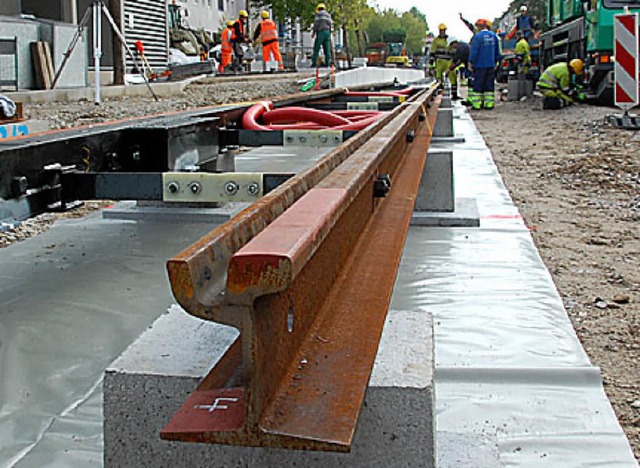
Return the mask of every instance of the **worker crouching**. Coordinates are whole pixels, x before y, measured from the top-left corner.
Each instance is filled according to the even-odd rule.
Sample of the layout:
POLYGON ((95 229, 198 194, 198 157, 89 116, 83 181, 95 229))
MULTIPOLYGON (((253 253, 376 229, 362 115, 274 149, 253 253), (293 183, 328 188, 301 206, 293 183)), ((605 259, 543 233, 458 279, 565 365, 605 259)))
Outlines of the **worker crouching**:
POLYGON ((565 62, 556 63, 548 67, 542 74, 536 86, 544 93, 543 109, 550 109, 555 110, 572 104, 574 100, 572 96, 574 92, 574 76, 579 76, 583 74, 584 64, 581 59, 573 59, 569 63, 565 62))
POLYGON ((275 22, 269 18, 269 13, 265 9, 261 13, 262 20, 255 29, 253 37, 254 42, 260 39, 262 44, 263 64, 263 70, 266 71, 268 62, 270 61, 272 55, 278 66, 278 70, 282 71, 284 70, 282 58, 279 50, 278 35, 277 27, 275 22))

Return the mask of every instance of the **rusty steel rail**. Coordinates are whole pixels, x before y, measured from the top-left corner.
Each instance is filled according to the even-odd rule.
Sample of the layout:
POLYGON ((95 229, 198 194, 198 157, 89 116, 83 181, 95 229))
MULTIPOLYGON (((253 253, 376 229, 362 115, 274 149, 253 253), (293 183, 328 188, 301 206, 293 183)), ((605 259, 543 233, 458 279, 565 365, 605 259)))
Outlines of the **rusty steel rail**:
POLYGON ((440 100, 434 86, 415 95, 378 124, 351 139, 321 159, 317 165, 289 181, 169 261, 168 269, 173 291, 180 304, 193 315, 239 328, 240 336, 160 434, 163 439, 254 446, 267 446, 320 450, 349 451, 377 350, 440 100), (387 175, 393 184, 387 193, 387 175))

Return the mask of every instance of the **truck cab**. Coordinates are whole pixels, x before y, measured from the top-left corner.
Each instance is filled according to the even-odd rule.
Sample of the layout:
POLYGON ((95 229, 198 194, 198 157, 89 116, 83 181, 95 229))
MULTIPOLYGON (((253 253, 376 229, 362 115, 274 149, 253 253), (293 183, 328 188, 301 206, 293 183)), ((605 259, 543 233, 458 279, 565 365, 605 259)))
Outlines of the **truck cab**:
POLYGON ((613 55, 614 44, 613 21, 615 15, 623 13, 626 6, 630 12, 640 12, 640 0, 547 0, 547 19, 551 29, 541 35, 542 65, 546 67, 554 63, 580 58, 585 62, 585 72, 582 80, 587 100, 603 104, 612 104, 614 80, 613 74, 615 57, 613 55))

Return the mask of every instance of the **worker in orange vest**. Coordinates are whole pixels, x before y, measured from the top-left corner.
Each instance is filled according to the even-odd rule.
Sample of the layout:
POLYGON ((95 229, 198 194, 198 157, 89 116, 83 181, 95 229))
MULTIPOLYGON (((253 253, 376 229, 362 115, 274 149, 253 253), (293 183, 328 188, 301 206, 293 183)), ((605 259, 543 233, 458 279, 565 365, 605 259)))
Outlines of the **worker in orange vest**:
POLYGON ((221 62, 219 67, 219 71, 223 72, 226 67, 231 64, 233 57, 233 48, 231 42, 231 37, 233 30, 234 25, 234 21, 228 21, 227 26, 222 33, 221 38, 221 62))
POLYGON ((250 42, 250 40, 245 32, 245 24, 248 18, 248 12, 242 9, 239 13, 239 18, 234 22, 231 37, 231 43, 233 48, 234 56, 233 63, 230 68, 236 71, 243 71, 243 66, 244 50, 242 45, 250 42))
POLYGON ((255 43, 259 37, 262 44, 263 64, 264 71, 266 72, 267 62, 271 60, 272 53, 274 58, 278 65, 279 72, 284 70, 282 58, 279 50, 278 35, 277 27, 275 22, 269 18, 269 11, 264 10, 260 13, 262 20, 257 26, 254 32, 253 39, 255 43))

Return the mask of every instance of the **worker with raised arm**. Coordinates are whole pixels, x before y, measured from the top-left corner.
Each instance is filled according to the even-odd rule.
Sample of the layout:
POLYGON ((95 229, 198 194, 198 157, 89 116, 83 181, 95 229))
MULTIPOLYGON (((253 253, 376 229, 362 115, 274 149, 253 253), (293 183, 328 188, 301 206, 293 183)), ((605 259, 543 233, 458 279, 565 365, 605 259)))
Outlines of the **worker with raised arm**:
POLYGON ((574 87, 573 78, 583 74, 584 64, 581 59, 573 59, 569 63, 565 62, 556 63, 550 66, 542 73, 536 86, 544 93, 543 109, 548 109, 555 110, 570 105, 574 102, 572 95, 574 92, 574 87))
POLYGON ((473 34, 474 34, 479 31, 477 31, 473 23, 472 23, 465 18, 463 17, 462 13, 459 13, 459 17, 460 19, 471 32, 473 34))
POLYGON ((458 100, 457 71, 459 67, 463 66, 465 75, 468 77, 468 63, 470 51, 470 45, 462 41, 461 41, 456 38, 450 37, 449 40, 449 45, 453 52, 453 56, 449 68, 446 73, 456 73, 456 85, 452 84, 452 100, 458 100))
POLYGON ((231 68, 237 71, 241 71, 244 54, 243 44, 249 43, 250 39, 246 33, 246 22, 248 18, 248 12, 242 9, 239 13, 239 18, 234 21, 233 29, 231 35, 231 43, 233 47, 234 59, 231 68))
POLYGON ((221 38, 221 61, 219 71, 224 72, 225 68, 231 64, 233 57, 233 47, 231 42, 231 38, 233 31, 234 25, 234 21, 228 21, 227 26, 222 33, 221 38))
MULTIPOLYGON (((449 46, 448 42, 447 27, 443 22, 438 27, 439 35, 433 39, 430 55, 430 60, 435 67, 435 75, 436 79, 439 83, 443 84, 450 65, 451 64, 452 50, 449 46)), ((455 77, 455 73, 448 73, 453 86, 453 81, 450 77, 455 77)))
POLYGON ((314 39, 314 43, 312 59, 312 67, 317 67, 320 48, 322 47, 324 52, 324 63, 327 67, 330 66, 331 60, 331 38, 332 20, 331 16, 326 9, 326 5, 323 3, 317 4, 315 19, 312 28, 311 34, 314 39))
POLYGON ((262 19, 254 31, 253 40, 255 43, 259 38, 262 44, 263 66, 263 70, 266 72, 267 62, 271 60, 272 54, 274 59, 278 64, 278 70, 283 71, 284 70, 282 58, 279 50, 278 35, 277 27, 275 22, 269 18, 269 11, 263 10, 260 14, 262 19))
POLYGON ((485 19, 478 19, 475 24, 479 31, 474 37, 470 50, 469 61, 472 67, 473 77, 472 87, 469 92, 468 100, 473 109, 493 109, 495 104, 495 68, 500 60, 500 51, 499 40, 496 34, 489 30, 489 22, 485 19))
POLYGON ((528 8, 526 5, 522 5, 519 10, 519 14, 516 19, 516 31, 522 31, 525 38, 528 42, 533 38, 534 32, 537 28, 535 21, 528 13, 528 8))

